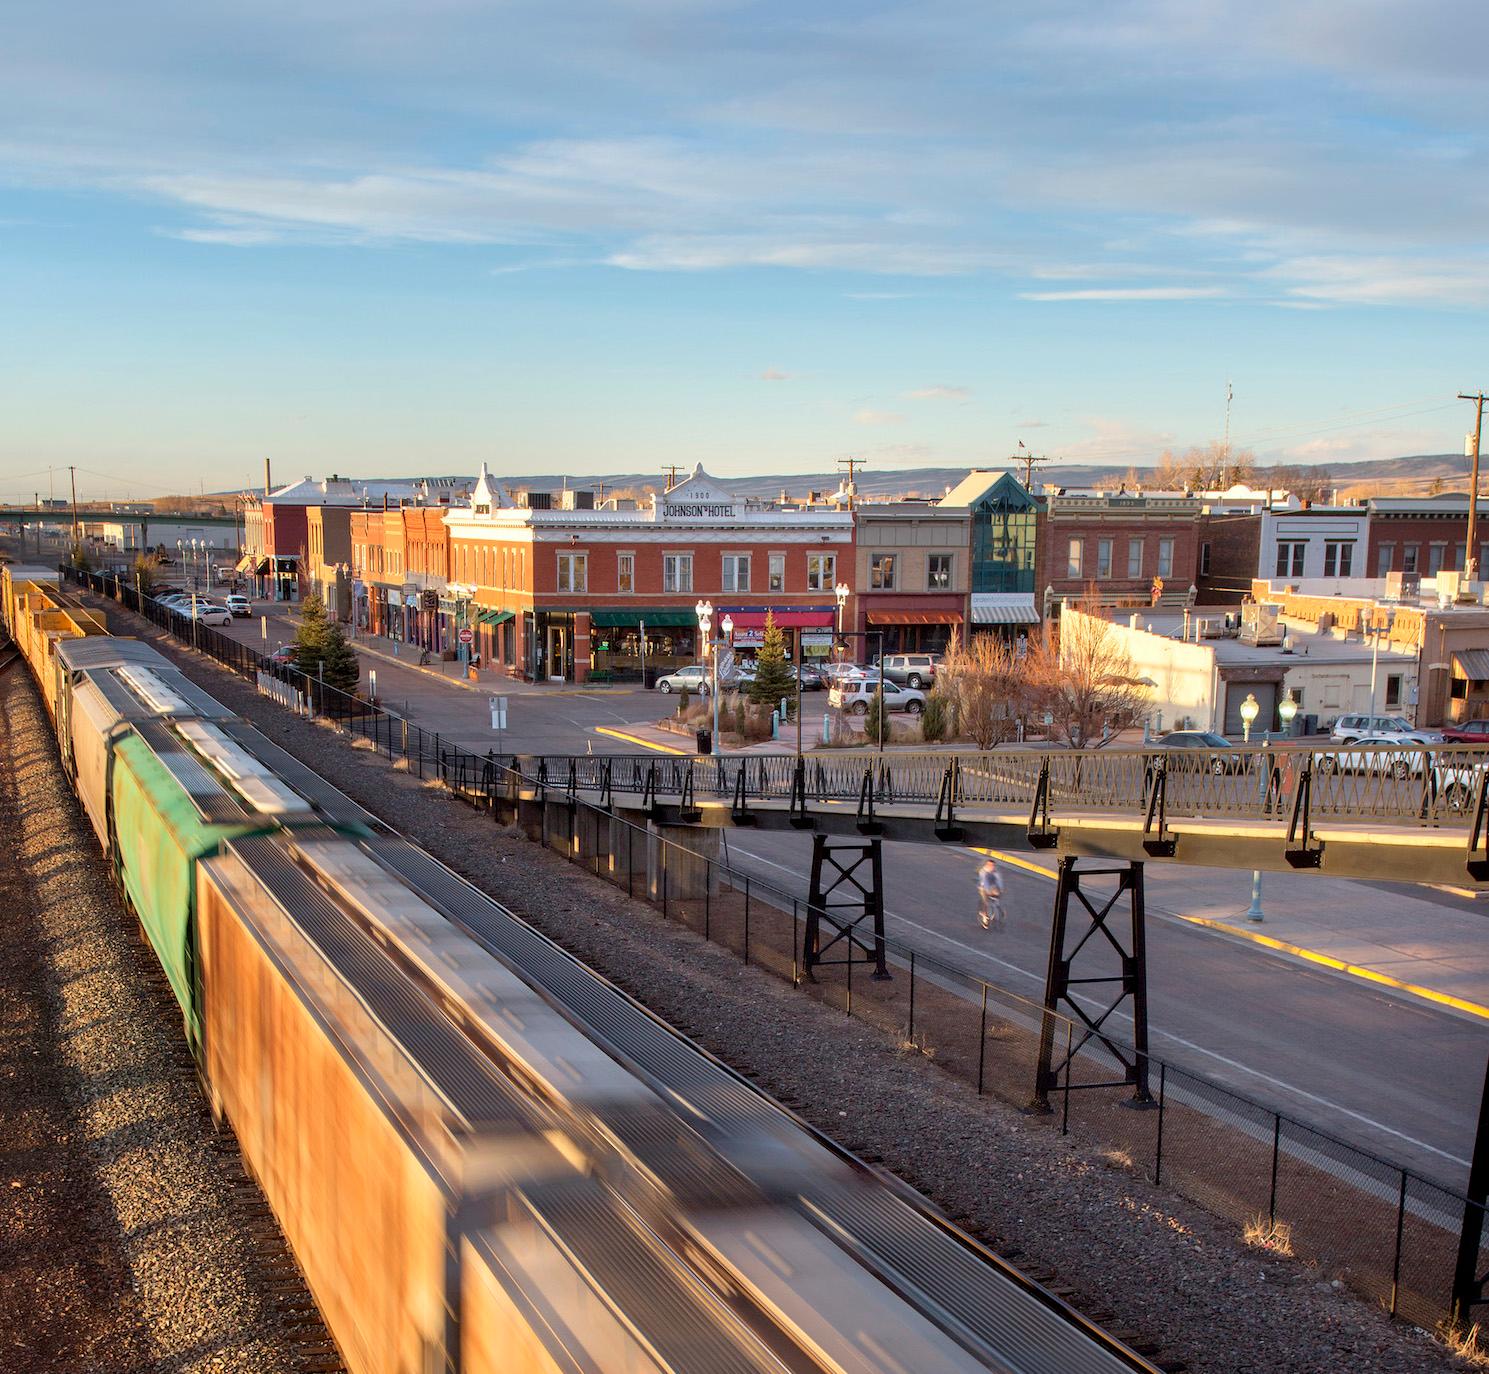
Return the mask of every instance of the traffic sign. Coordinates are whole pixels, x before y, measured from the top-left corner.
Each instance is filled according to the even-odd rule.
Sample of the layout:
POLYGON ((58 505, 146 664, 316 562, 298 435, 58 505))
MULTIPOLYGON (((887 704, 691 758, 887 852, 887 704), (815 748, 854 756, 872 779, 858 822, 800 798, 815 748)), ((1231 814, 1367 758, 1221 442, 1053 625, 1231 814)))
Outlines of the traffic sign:
POLYGON ((468 627, 460 629, 458 635, 459 641, 463 644, 471 644, 475 638, 473 629, 468 627))
POLYGON ((505 730, 507 723, 508 698, 504 696, 490 696, 489 701, 491 720, 491 728, 498 731, 505 730))

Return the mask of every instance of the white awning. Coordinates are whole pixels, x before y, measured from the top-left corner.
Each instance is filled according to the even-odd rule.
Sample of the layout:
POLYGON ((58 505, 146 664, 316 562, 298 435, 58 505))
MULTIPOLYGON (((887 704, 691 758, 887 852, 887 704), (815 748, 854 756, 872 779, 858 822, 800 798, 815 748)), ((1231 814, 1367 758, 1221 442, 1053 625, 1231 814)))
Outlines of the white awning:
POLYGON ((1040 623, 1040 616, 1033 593, 973 593, 971 597, 971 622, 975 625, 1024 624, 1036 625, 1040 623))

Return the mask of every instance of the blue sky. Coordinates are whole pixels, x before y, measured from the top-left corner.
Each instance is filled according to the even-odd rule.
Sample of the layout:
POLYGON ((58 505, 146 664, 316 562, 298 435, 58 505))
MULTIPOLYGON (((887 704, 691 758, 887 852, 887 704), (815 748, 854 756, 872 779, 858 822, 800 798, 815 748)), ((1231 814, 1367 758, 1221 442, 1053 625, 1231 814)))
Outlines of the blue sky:
POLYGON ((256 482, 268 455, 278 475, 474 470, 601 474, 700 461, 720 473, 821 471, 852 452, 877 467, 995 464, 1023 442, 1048 456, 1136 465, 1222 433, 1226 380, 1234 382, 1233 440, 1277 461, 1345 461, 1404 452, 1458 450, 1470 413, 1452 394, 1486 384, 1485 339, 1489 8, 1475 3, 1164 0, 1095 3, 801 3, 266 0, 252 7, 179 0, 63 4, 11 12, 0 64, 0 497, 46 487, 46 469, 78 464, 86 496, 256 482))

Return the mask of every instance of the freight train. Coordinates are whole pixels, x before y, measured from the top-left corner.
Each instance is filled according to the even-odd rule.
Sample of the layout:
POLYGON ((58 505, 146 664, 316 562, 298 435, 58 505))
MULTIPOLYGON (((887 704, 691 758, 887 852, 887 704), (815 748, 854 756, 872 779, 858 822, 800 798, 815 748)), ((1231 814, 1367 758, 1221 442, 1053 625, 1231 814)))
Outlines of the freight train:
MULTIPOLYGON (((186 679, 168 660, 138 640, 56 631, 28 660, 55 721, 60 758, 127 903, 166 974, 214 1114, 235 1132, 352 1374, 761 1373, 944 1374, 993 1369, 1061 1374, 1151 1369, 1151 1365, 936 1215, 915 1193, 850 1157, 507 910, 401 837, 186 679)), ((47 590, 5 580, 2 610, 16 642, 36 643, 37 619, 63 608, 47 590)))

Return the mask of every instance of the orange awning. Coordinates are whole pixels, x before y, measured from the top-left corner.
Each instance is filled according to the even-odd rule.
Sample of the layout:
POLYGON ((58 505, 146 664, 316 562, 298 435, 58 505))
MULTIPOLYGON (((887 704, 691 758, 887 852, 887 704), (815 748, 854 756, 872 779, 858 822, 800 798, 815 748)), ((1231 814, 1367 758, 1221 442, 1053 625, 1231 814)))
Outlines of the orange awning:
POLYGON ((963 619, 961 613, 950 611, 903 610, 905 611, 868 611, 867 616, 867 623, 871 625, 910 625, 961 624, 963 619))

